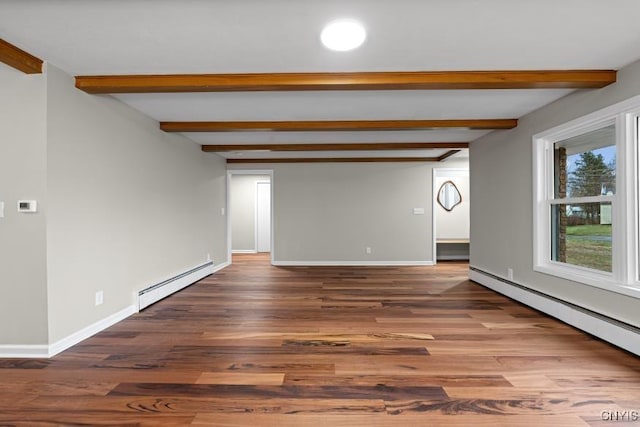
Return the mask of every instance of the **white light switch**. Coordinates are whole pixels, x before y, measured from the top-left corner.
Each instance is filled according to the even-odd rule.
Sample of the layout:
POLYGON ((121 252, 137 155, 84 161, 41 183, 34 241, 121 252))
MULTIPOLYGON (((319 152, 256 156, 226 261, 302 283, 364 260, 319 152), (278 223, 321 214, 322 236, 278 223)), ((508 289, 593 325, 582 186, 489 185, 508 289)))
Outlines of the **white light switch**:
POLYGON ((425 209, 423 208, 413 208, 413 214, 416 215, 421 215, 425 214, 425 209))
POLYGON ((4 202, 0 202, 0 218, 4 218, 5 214, 4 213, 5 206, 4 202))

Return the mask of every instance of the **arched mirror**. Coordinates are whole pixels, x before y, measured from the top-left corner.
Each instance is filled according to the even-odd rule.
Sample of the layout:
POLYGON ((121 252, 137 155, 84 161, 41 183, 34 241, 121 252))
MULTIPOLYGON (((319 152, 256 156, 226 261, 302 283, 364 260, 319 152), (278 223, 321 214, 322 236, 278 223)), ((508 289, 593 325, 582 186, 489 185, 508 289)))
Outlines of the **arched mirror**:
POLYGON ((447 211, 452 211, 454 207, 462 202, 462 197, 458 189, 454 183, 450 180, 443 183, 440 188, 438 192, 437 200, 440 205, 447 211))

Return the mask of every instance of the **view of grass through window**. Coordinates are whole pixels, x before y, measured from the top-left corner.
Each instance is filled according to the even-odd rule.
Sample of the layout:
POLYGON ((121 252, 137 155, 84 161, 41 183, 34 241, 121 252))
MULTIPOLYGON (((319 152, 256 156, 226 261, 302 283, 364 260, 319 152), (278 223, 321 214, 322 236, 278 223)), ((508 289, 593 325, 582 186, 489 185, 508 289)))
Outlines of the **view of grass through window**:
POLYGON ((611 239, 612 233, 611 224, 588 224, 584 225, 567 226, 566 233, 566 262, 573 265, 581 266, 609 272, 612 272, 612 244, 611 239))

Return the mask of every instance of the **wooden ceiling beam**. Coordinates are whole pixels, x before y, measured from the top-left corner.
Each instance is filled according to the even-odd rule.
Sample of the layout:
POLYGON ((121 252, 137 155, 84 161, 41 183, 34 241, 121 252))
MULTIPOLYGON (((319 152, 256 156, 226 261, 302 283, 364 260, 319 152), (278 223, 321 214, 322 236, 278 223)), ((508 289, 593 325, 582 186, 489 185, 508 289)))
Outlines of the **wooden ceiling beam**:
POLYGON ((511 129, 517 126, 517 119, 448 119, 444 120, 361 120, 339 121, 218 121, 196 122, 160 122, 160 128, 167 132, 219 132, 242 131, 348 131, 413 130, 426 130, 442 128, 489 129, 511 129))
POLYGON ((309 91, 332 90, 428 90, 515 89, 600 88, 616 82, 616 70, 519 70, 517 71, 452 71, 376 72, 312 73, 266 73, 242 74, 121 75, 76 76, 76 87, 88 93, 97 94, 140 93, 213 92, 262 91, 309 91))
POLYGON ((355 163, 406 162, 439 162, 439 157, 364 157, 342 158, 334 157, 332 158, 257 158, 235 159, 227 159, 226 163, 230 164, 249 163, 257 164, 272 163, 355 163))
POLYGON ((451 150, 438 157, 438 161, 443 161, 457 153, 461 151, 459 150, 451 150))
POLYGON ((2 39, 0 39, 0 62, 12 67, 27 74, 37 74, 42 73, 42 69, 43 61, 40 59, 26 52, 2 39))
POLYGON ((295 144, 236 144, 202 145, 202 151, 207 152, 253 151, 282 151, 286 152, 297 151, 301 152, 312 151, 364 151, 387 150, 412 150, 419 149, 468 148, 469 142, 398 142, 394 143, 390 142, 388 143, 323 143, 311 144, 307 143, 295 144))

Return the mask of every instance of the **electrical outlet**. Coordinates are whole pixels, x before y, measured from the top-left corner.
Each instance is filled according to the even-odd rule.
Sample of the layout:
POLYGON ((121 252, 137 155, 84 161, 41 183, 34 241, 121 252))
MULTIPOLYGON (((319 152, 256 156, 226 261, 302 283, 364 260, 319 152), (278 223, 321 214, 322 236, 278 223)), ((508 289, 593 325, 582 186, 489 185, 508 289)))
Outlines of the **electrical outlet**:
POLYGON ((223 206, 220 210, 221 216, 225 216, 225 209, 223 206))
POLYGON ((207 253, 207 261, 211 261, 211 258, 210 253, 207 253))
POLYGON ((509 280, 513 280, 513 270, 512 268, 508 268, 507 271, 507 279, 509 280))
POLYGON ((104 294, 103 291, 97 291, 95 295, 95 305, 97 306, 103 304, 103 298, 104 294))
POLYGON ((372 251, 371 247, 366 247, 365 249, 365 253, 367 254, 371 254, 372 252, 372 251))

